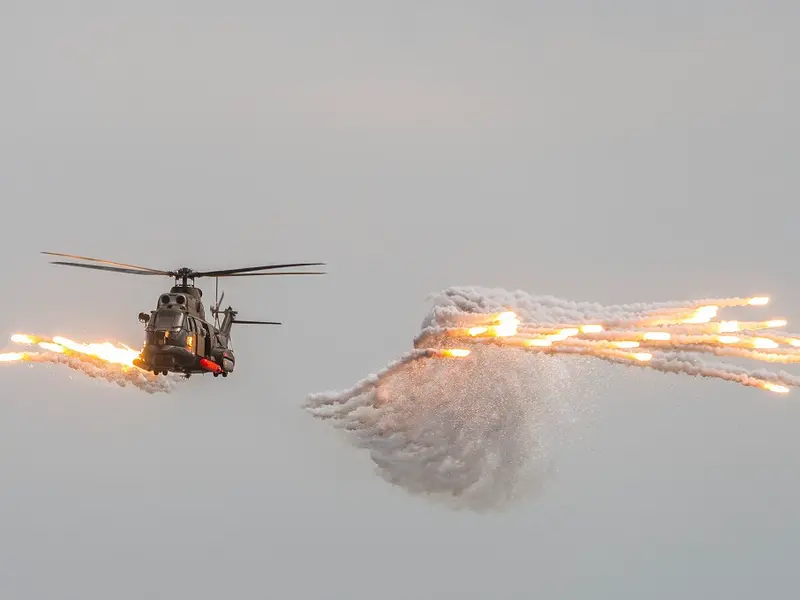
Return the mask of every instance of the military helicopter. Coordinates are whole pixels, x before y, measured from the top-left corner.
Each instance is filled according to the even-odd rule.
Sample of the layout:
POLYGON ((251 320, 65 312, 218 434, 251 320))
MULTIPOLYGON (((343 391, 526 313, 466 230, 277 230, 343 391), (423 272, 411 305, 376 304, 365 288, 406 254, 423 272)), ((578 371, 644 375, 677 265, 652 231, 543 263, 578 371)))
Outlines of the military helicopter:
POLYGON ((305 271, 275 271, 282 268, 324 265, 326 263, 299 263, 277 264, 240 268, 199 271, 184 267, 171 271, 155 269, 82 256, 42 251, 42 254, 94 262, 99 264, 86 264, 62 261, 50 261, 54 264, 137 275, 174 277, 175 283, 169 292, 159 295, 156 310, 138 313, 139 321, 145 324, 145 344, 139 356, 133 362, 137 367, 155 374, 181 373, 188 379, 192 374, 212 373, 214 377, 226 377, 235 370, 235 358, 231 343, 231 329, 234 324, 280 325, 280 322, 244 320, 237 319, 238 312, 230 306, 220 312, 224 292, 219 296, 219 277, 232 277, 282 275, 319 275, 325 272, 305 271), (215 323, 206 320, 202 290, 193 284, 197 277, 215 277, 215 302, 210 309, 215 323))

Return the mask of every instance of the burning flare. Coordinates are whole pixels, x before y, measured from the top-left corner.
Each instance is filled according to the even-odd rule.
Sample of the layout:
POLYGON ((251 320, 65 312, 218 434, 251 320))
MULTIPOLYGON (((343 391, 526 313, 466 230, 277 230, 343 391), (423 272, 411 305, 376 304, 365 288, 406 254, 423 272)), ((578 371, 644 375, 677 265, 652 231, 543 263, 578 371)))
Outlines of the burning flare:
MULTIPOLYGON (((800 336, 788 334, 754 333, 785 326, 787 321, 782 319, 748 322, 729 320, 713 322, 722 308, 767 305, 769 297, 720 299, 708 302, 643 306, 637 311, 622 319, 619 309, 591 316, 578 312, 566 322, 526 318, 507 308, 501 312, 477 315, 468 311, 458 315, 449 310, 446 321, 482 319, 486 322, 465 329, 451 323, 431 324, 417 338, 415 346, 441 344, 453 338, 460 341, 514 347, 551 354, 575 354, 591 356, 611 362, 635 365, 664 371, 719 378, 778 393, 785 393, 800 384, 800 379, 786 373, 739 376, 737 368, 692 365, 681 370, 676 368, 675 353, 710 354, 757 360, 763 362, 800 363, 800 336), (631 354, 620 351, 634 348, 640 350, 631 354)), ((521 303, 528 308, 533 302, 529 299, 521 303)), ((548 298, 550 303, 571 304, 548 298)))
POLYGON ((129 383, 149 393, 170 392, 181 380, 178 376, 160 377, 134 366, 133 360, 139 356, 139 352, 123 344, 114 344, 107 342, 82 343, 63 336, 48 338, 31 334, 17 333, 10 338, 13 343, 28 346, 35 346, 44 351, 8 352, 0 355, 0 363, 17 363, 21 362, 63 364, 74 370, 80 371, 93 378, 102 378, 123 386, 129 383))

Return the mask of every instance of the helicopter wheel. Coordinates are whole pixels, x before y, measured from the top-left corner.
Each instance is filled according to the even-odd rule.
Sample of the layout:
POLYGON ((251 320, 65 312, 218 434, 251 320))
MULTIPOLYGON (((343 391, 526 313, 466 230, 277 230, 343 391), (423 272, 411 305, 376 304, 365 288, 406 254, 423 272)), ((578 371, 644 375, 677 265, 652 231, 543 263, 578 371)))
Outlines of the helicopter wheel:
POLYGON ((222 375, 225 379, 228 375, 228 373, 227 372, 223 372, 222 375))
POLYGON ((213 374, 213 378, 214 376, 215 378, 219 376, 219 373, 214 372, 213 374))

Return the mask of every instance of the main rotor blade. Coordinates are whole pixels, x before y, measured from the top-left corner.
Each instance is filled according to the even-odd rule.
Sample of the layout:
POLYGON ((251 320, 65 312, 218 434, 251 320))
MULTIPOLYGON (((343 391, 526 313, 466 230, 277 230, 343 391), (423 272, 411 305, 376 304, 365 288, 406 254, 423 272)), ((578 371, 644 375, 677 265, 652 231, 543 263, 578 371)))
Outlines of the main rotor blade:
POLYGON ((236 319, 232 322, 235 324, 255 324, 276 325, 280 325, 283 323, 277 322, 262 321, 244 320, 240 320, 236 319))
MULTIPOLYGON (((94 258, 80 256, 68 254, 48 252, 40 252, 43 254, 50 255, 97 262, 109 265, 134 269, 138 269, 166 275, 168 274, 166 271, 153 269, 129 264, 121 263, 94 258)), ((53 263, 57 265, 61 263, 53 263)))
POLYGON ((219 277, 227 277, 250 276, 267 276, 290 275, 317 275, 328 274, 325 272, 267 272, 263 273, 235 273, 227 275, 219 275, 219 277))
POLYGON ((260 266, 219 270, 200 272, 195 272, 195 276, 200 277, 207 276, 218 277, 216 276, 230 275, 236 273, 251 272, 256 271, 277 269, 289 267, 312 266, 323 266, 327 263, 288 263, 284 264, 277 264, 260 266))
POLYGON ((97 265, 91 265, 59 261, 51 261, 52 264, 77 267, 97 270, 101 270, 121 273, 141 275, 167 275, 168 273, 163 273, 155 271, 147 271, 131 269, 125 269, 121 268, 97 265))

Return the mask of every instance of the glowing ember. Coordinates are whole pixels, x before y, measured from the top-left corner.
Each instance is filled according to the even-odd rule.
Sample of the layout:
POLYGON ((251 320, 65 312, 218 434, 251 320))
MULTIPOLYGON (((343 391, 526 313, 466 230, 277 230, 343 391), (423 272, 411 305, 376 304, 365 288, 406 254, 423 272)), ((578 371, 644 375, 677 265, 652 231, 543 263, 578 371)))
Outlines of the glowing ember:
POLYGON ((763 385, 764 389, 778 393, 787 393, 790 391, 788 387, 768 382, 763 385))
POLYGON ((499 325, 495 326, 494 330, 496 335, 499 337, 506 337, 516 335, 520 321, 516 314, 513 312, 504 312, 498 316, 499 325))
POLYGON ((618 348, 633 348, 637 347, 641 344, 636 341, 612 341, 610 344, 618 348))
POLYGON ((763 338, 756 338, 753 340, 753 344, 756 348, 765 349, 769 349, 778 348, 779 344, 771 339, 763 338))
POLYGON ((39 342, 39 346, 43 349, 53 352, 58 353, 65 353, 65 348, 57 344, 49 342, 39 342))
POLYGON ((595 325, 585 325, 581 326, 580 330, 584 333, 599 333, 605 330, 602 325, 597 324, 595 325))
POLYGON ((717 328, 720 333, 730 333, 739 331, 741 329, 738 321, 723 321, 718 324, 718 328, 717 328))
POLYGON ((447 357, 460 358, 468 356, 470 353, 470 351, 466 349, 444 349, 439 352, 439 355, 447 357))
POLYGON ((662 341, 666 341, 671 339, 671 334, 667 332, 647 332, 642 336, 646 340, 651 340, 655 341, 659 340, 662 341))

